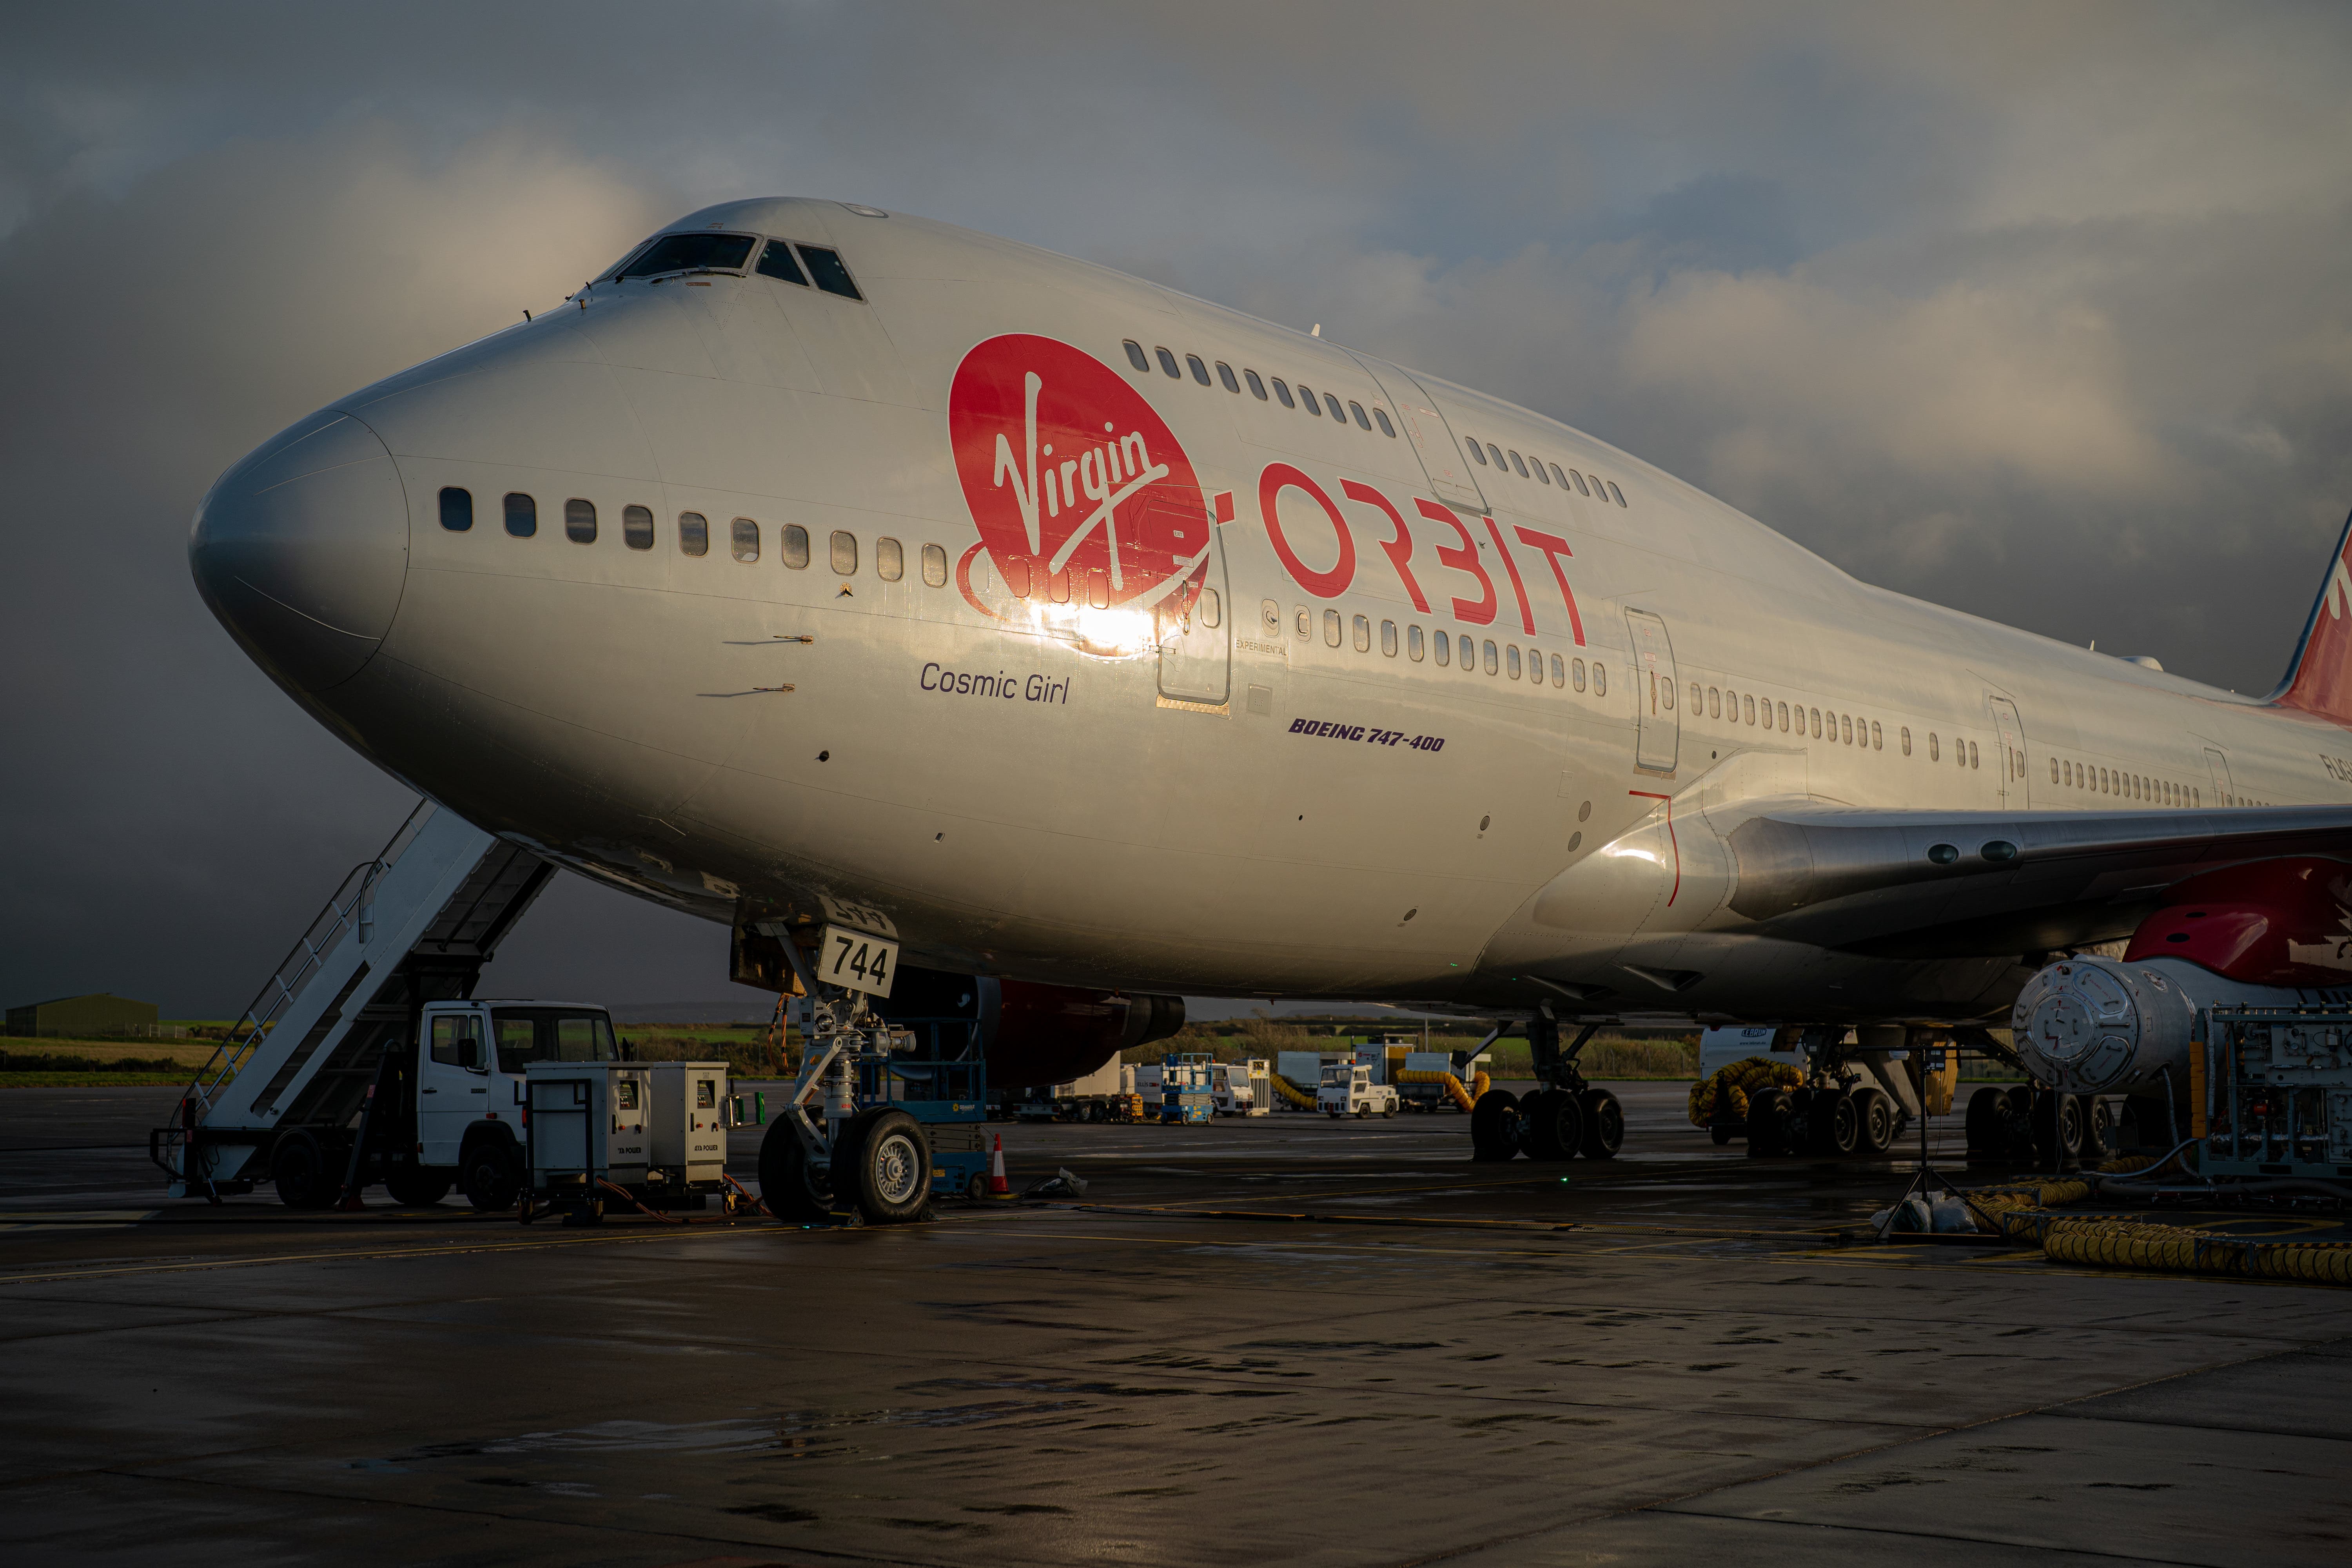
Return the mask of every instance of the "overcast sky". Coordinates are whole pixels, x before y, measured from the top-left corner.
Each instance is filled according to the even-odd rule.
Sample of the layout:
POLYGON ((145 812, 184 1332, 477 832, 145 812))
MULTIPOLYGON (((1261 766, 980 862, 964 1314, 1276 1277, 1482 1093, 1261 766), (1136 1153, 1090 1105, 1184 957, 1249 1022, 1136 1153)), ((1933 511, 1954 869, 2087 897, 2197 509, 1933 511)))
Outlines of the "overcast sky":
MULTIPOLYGON (((8 678, 0 752, 0 1002, 108 988, 196 1016, 235 1012, 338 878, 393 829, 410 798, 299 714, 236 649, 198 602, 184 564, 187 521, 211 479, 265 437, 340 394, 553 302, 649 228, 707 202, 762 195, 824 195, 933 216, 1095 259, 1513 398, 1676 471, 1868 581, 2248 691, 2277 680, 2352 500, 2352 11, 2341 5, 486 5, 12 6, 0 26, 0 637, 8 678)), ((727 997, 724 932, 565 878, 503 956, 489 988, 644 1002, 727 997)))

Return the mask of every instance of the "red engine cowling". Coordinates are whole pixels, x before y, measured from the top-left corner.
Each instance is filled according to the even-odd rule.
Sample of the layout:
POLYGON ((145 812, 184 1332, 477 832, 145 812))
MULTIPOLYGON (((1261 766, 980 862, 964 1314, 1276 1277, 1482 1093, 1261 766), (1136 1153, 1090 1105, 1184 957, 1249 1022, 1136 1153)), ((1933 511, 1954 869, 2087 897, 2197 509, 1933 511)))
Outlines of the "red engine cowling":
POLYGON ((970 1019, 980 1023, 991 1090, 1015 1089, 1067 1081, 1095 1071, 1123 1050, 1173 1036, 1184 1024, 1181 996, 1098 991, 905 967, 900 970, 890 998, 876 1005, 883 1017, 898 1022, 945 1018, 970 1019))
POLYGON ((2326 988, 2352 983, 2352 865, 2313 858, 2289 858, 2233 867, 2190 879, 2168 891, 2168 905, 2140 923, 2123 959, 2127 963, 2168 957, 2182 960, 2246 984, 2326 988))

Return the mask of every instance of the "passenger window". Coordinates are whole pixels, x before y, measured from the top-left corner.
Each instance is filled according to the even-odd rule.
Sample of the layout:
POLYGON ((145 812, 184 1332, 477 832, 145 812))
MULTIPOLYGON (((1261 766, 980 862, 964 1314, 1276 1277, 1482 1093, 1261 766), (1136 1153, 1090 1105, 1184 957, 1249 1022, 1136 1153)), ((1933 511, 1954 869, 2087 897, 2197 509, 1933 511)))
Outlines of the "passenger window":
POLYGON ((1165 346, 1158 346, 1154 351, 1159 363, 1164 374, 1172 379, 1181 379, 1181 373, 1172 353, 1165 346))
POLYGON ((1323 613, 1323 625, 1324 639, 1328 646, 1335 647, 1339 646, 1341 639, 1341 620, 1339 611, 1327 608, 1323 613))
POLYGON ((2061 772, 2059 760, 2053 757, 2050 761, 2050 769, 2051 782, 2054 784, 2061 783, 2061 772))
POLYGON ((1791 727, 1790 708, 1786 703, 1777 704, 1778 711, 1778 730, 1782 732, 1789 732, 1791 727))
POLYGON ((564 510, 566 537, 574 542, 593 543, 597 536, 597 518, 594 504, 585 500, 576 498, 566 500, 564 510))
POLYGON ((1367 616, 1358 615, 1351 617, 1351 627, 1353 645, 1357 652, 1369 652, 1370 647, 1370 624, 1367 616))
POLYGON ((1816 709, 1810 710, 1810 733, 1812 738, 1822 738, 1822 712, 1816 709))
POLYGON ((1555 654, 1550 657, 1551 685, 1556 688, 1562 688, 1567 684, 1562 657, 1555 654))
POLYGON ((1522 657, 1519 649, 1515 644, 1506 647, 1507 677, 1515 680, 1522 679, 1522 657))
POLYGON ((1487 446, 1487 450, 1493 460, 1493 465, 1499 469, 1507 468, 1507 461, 1500 448, 1491 442, 1487 446))
POLYGON ((1853 723, 1851 716, 1840 716, 1839 724, 1842 743, 1851 746, 1853 742, 1853 723))
POLYGON ((1605 667, 1597 659, 1592 666, 1593 692, 1597 696, 1605 696, 1606 688, 1605 667))
POLYGON ((445 487, 439 492, 439 518, 441 526, 448 531, 466 531, 471 529, 473 522, 473 506, 470 492, 463 488, 445 487))
POLYGON ((1578 470, 1570 468, 1568 475, 1573 482, 1576 489, 1580 495, 1591 495, 1584 478, 1578 470))
POLYGON ((1384 619, 1381 624, 1381 644, 1383 656, 1391 658, 1397 656, 1398 648, 1398 630, 1395 622, 1384 619))
POLYGON ((1930 762, 1940 761, 1940 745, 1938 734, 1931 731, 1927 738, 1927 755, 1930 762))
POLYGON ((1387 414, 1376 405, 1371 412, 1383 436, 1394 438, 1396 432, 1387 414))
POLYGON ((1706 690, 1706 706, 1708 716, 1714 718, 1720 716, 1720 696, 1718 689, 1710 686, 1706 690))
POLYGON ((1872 721, 1870 725, 1871 736, 1871 746, 1874 751, 1884 751, 1883 729, 1878 721, 1872 721))
POLYGON ((903 546, 896 538, 884 537, 877 540, 876 566, 877 577, 881 580, 894 582, 903 579, 903 546))
POLYGON ((1968 757, 1968 766, 1973 769, 1980 767, 1980 754, 1977 743, 1971 741, 1967 742, 1968 757))
POLYGON ((1148 373, 1150 366, 1149 359, 1139 342, 1129 339, 1122 343, 1133 369, 1140 373, 1148 373))
POLYGON ((1368 432, 1371 430, 1372 426, 1364 408, 1360 403, 1350 401, 1349 407, 1357 425, 1362 429, 1368 432))
POLYGON ((1406 628, 1406 648, 1408 659, 1418 663, 1423 659, 1425 651, 1423 629, 1416 624, 1406 628))
POLYGON ((707 520, 701 513, 688 511, 679 515, 679 542, 681 552, 687 555, 698 557, 707 554, 709 544, 707 520))
POLYGON ((628 548, 640 551, 650 550, 654 544, 654 518, 648 508, 637 505, 626 505, 623 511, 624 542, 628 548))
POLYGON ((1625 508, 1627 504, 1622 490, 1612 480, 1608 486, 1612 497, 1620 508, 1625 508))
POLYGON ((1498 651, 1496 644, 1490 640, 1484 643, 1484 667, 1486 674, 1493 676, 1498 673, 1498 651))
MULTIPOLYGON (((1672 710, 1675 705, 1675 686, 1671 680, 1660 683, 1658 689, 1663 700, 1662 706, 1665 710, 1672 710)), ((1637 687, 1637 704, 1638 702, 1638 685, 1637 687)))
POLYGON ((1912 755, 1912 742, 1911 734, 1906 725, 1899 729, 1899 740, 1900 754, 1906 757, 1912 755))
POLYGON ((797 248, 818 289, 854 300, 862 300, 863 296, 856 286, 837 252, 829 248, 801 244, 797 248))
POLYGON ((1689 688, 1690 697, 1690 710, 1694 718, 1697 717, 1703 707, 1703 692, 1699 682, 1692 681, 1689 688))
POLYGON ((1743 722, 1752 727, 1757 722, 1755 700, 1751 694, 1742 697, 1742 708, 1743 722))
POLYGON ((1540 458, 1530 459, 1533 471, 1533 477, 1548 487, 1551 482, 1544 463, 1540 458))
POLYGON ((1551 464, 1550 470, 1553 479, 1564 491, 1570 488, 1568 479, 1559 465, 1551 464))
POLYGON ((1229 393, 1238 394, 1241 389, 1232 367, 1223 362, 1219 362, 1215 367, 1221 383, 1229 393))
POLYGON ((760 552, 760 526, 754 520, 738 517, 730 523, 730 544, 732 556, 738 563, 756 563, 760 552))
POLYGON ((1470 454, 1480 466, 1487 466, 1487 460, 1478 440, 1470 437, 1466 443, 1470 454))
POLYGON ((809 537, 804 526, 786 523, 782 530, 780 540, 780 559, 786 568, 795 570, 805 569, 809 563, 810 553, 809 537))
POLYGON ((1200 601, 1200 616, 1202 624, 1204 627, 1214 629, 1221 625, 1221 599, 1217 590, 1203 588, 1200 601))
POLYGON ((1273 390, 1281 405, 1286 408, 1295 408, 1295 402, 1289 388, 1283 380, 1277 377, 1272 380, 1273 390))
POLYGON ((1309 640, 1312 634, 1312 613, 1307 606, 1299 605, 1295 610, 1293 620, 1293 629, 1297 639, 1303 642, 1309 640))
POLYGON ((1574 690, 1581 692, 1586 689, 1586 668, 1583 660, 1580 658, 1571 662, 1571 683, 1574 690))
POLYGON ((1449 666, 1451 656, 1451 638, 1448 633, 1441 629, 1433 633, 1433 640, 1434 664, 1443 668, 1449 666))
POLYGON ((1088 568, 1086 573, 1087 590, 1087 603, 1096 609, 1107 609, 1109 605, 1109 587, 1107 572, 1097 568, 1088 568))
POLYGON ((1339 401, 1335 395, 1327 393, 1324 396, 1324 401, 1332 420, 1337 424, 1344 426, 1347 422, 1347 416, 1342 408, 1339 401))
POLYGON ((1204 386, 1211 384, 1211 378, 1205 363, 1197 354, 1187 354, 1186 361, 1195 381, 1204 386))
POLYGON ((858 563, 858 550, 856 539, 851 532, 835 530, 830 535, 830 561, 832 568, 838 575, 848 576, 856 574, 858 563))
POLYGON ((756 268, 761 276, 805 287, 809 280, 785 242, 771 238, 762 248, 756 268))
POLYGON ((1520 454, 1514 450, 1508 453, 1509 460, 1520 477, 1529 477, 1527 466, 1520 454))
POLYGON ((534 497, 518 492, 509 492, 503 499, 503 511, 505 531, 509 535, 519 538, 531 538, 536 532, 536 506, 534 497))
POLYGON ((927 585, 936 588, 945 585, 947 578, 947 563, 945 550, 938 544, 925 544, 921 551, 921 576, 927 585))
POLYGON ((1321 417, 1321 407, 1318 397, 1305 384, 1299 384, 1298 390, 1302 407, 1312 416, 1321 417))
POLYGON ((1267 401, 1268 394, 1265 384, 1255 371, 1245 369, 1243 374, 1253 396, 1260 401, 1267 401))

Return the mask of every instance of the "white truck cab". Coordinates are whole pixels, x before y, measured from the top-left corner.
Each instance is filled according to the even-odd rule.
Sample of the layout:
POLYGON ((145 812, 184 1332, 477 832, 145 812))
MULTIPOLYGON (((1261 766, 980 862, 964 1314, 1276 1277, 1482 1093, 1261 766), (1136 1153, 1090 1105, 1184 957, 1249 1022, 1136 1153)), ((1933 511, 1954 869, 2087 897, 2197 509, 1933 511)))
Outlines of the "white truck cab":
POLYGON ((415 1163, 426 1183, 456 1181, 480 1207, 508 1207, 521 1179, 525 1068, 532 1061, 613 1062, 621 1056, 607 1013, 597 1005, 551 1001, 466 1001, 425 1003, 419 1022, 415 1067, 415 1163))
POLYGON ((1399 1094, 1391 1085, 1373 1082, 1370 1068, 1360 1062, 1340 1061, 1322 1067, 1317 1100, 1318 1108, 1335 1119, 1349 1114, 1360 1118, 1375 1114, 1393 1118, 1399 1108, 1399 1094))

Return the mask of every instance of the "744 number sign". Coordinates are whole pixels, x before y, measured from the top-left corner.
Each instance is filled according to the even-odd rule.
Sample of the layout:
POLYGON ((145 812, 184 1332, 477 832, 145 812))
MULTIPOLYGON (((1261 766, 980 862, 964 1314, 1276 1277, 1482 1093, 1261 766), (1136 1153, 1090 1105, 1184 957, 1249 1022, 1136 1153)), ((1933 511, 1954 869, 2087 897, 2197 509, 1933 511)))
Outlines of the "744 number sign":
POLYGON ((824 928, 816 976, 820 981, 877 996, 888 997, 898 963, 900 946, 896 941, 830 924, 824 928))

